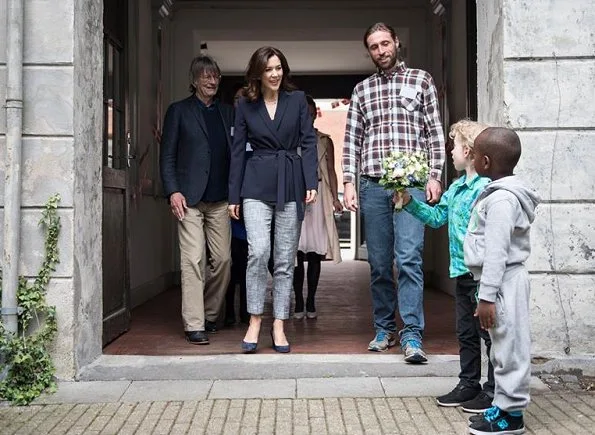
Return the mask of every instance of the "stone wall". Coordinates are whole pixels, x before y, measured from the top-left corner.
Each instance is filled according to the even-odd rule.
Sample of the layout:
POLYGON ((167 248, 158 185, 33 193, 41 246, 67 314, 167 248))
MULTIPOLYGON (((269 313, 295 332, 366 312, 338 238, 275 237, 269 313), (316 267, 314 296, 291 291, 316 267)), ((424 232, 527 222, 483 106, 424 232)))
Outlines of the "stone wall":
MULTIPOLYGON (((101 301, 101 242, 100 238, 101 196, 99 171, 101 162, 101 106, 91 102, 101 101, 102 77, 102 2, 98 0, 52 2, 31 0, 25 3, 24 14, 23 140, 22 171, 22 215, 20 273, 26 276, 34 276, 40 267, 43 256, 43 234, 38 225, 43 205, 52 194, 59 193, 62 197, 59 213, 62 225, 59 243, 60 262, 49 285, 48 302, 58 308, 58 335, 53 354, 59 378, 73 378, 79 366, 88 362, 100 354, 100 331, 83 334, 93 324, 100 325, 101 301), (76 342, 85 342, 82 356, 78 354, 76 342), (88 297, 98 289, 99 298, 88 297)), ((0 39, 0 102, 5 100, 6 75, 5 40, 3 35, 0 39)), ((4 163, 5 113, 4 109, 0 113, 0 162, 4 163)), ((0 219, 3 219, 4 164, 0 168, 0 219)), ((0 23, 6 23, 6 2, 0 2, 0 23)))
POLYGON ((592 107, 595 96, 595 12, 592 0, 552 1, 541 0, 528 3, 522 0, 478 1, 478 63, 479 111, 480 119, 495 124, 508 126, 518 131, 523 143, 523 154, 517 172, 536 186, 544 201, 539 207, 532 233, 532 254, 529 263, 532 280, 532 320, 533 354, 541 356, 583 355, 595 353, 595 316, 592 308, 595 304, 595 177, 591 169, 595 162, 595 112, 592 107))

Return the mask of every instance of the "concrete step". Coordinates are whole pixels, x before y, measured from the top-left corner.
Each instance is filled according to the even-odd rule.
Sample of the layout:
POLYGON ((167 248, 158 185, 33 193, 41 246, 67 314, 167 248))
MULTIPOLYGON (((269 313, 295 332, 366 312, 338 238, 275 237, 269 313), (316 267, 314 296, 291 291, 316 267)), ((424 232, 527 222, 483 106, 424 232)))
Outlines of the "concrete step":
POLYGON ((457 376, 459 372, 459 355, 444 355, 430 356, 427 364, 417 365, 408 364, 403 361, 402 355, 373 353, 362 355, 322 355, 318 354, 250 355, 235 354, 231 355, 203 356, 135 356, 103 355, 82 370, 76 379, 85 381, 144 380, 177 380, 248 379, 280 379, 342 377, 446 377, 457 376))
MULTIPOLYGON (((70 382, 60 382, 56 394, 44 394, 36 400, 35 404, 82 403, 147 402, 192 401, 210 399, 299 399, 352 397, 360 398, 409 397, 434 397, 447 393, 458 383, 458 377, 345 377, 333 378, 320 378, 227 380, 114 381, 70 382)), ((535 376, 531 381, 532 393, 549 391, 548 387, 535 376)))

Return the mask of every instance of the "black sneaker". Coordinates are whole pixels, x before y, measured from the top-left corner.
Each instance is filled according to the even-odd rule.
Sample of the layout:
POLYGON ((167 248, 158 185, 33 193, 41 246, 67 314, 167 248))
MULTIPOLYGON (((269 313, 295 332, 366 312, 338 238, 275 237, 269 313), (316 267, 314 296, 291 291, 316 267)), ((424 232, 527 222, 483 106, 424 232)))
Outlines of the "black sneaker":
POLYGON ((482 414, 477 414, 470 416, 468 420, 468 424, 469 426, 474 423, 477 423, 483 420, 484 418, 483 412, 482 414))
POLYGON ((470 387, 460 384, 458 384, 452 391, 445 395, 436 398, 438 405, 446 407, 455 407, 460 405, 465 402, 469 401, 478 395, 478 389, 470 387))
POLYGON ((524 421, 522 416, 513 416, 495 406, 488 409, 483 415, 481 421, 472 423, 469 428, 470 433, 476 435, 488 435, 492 434, 501 435, 517 435, 525 433, 524 421))
POLYGON ((205 331, 208 333, 216 333, 218 330, 216 322, 208 321, 208 319, 205 323, 205 331))
POLYGON ((483 413, 491 407, 493 398, 486 393, 485 391, 481 391, 476 397, 461 404, 462 410, 469 413, 477 413, 475 414, 483 413))

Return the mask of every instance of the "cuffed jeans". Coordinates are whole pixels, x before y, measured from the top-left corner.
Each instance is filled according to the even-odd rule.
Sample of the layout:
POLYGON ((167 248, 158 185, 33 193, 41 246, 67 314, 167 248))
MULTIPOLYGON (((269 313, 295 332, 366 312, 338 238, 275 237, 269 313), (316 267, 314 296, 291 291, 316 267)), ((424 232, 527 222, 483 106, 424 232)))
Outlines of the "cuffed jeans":
MULTIPOLYGON (((402 344, 409 339, 415 339, 421 341, 424 329, 423 292, 424 281, 422 266, 422 255, 424 239, 424 224, 405 211, 395 212, 392 200, 393 193, 371 179, 363 177, 360 181, 360 203, 363 217, 369 264, 371 269, 371 288, 374 322, 374 326, 377 332, 382 331, 392 333, 396 331, 395 313, 398 305, 400 316, 405 326, 399 333, 402 344), (395 259, 398 272, 398 293, 394 283, 393 265, 395 259)), ((411 196, 421 201, 425 201, 425 193, 417 189, 408 189, 411 196)))
MULTIPOLYGON (((456 331, 459 344, 460 366, 459 383, 472 388, 479 388, 481 375, 481 338, 485 341, 487 354, 489 358, 491 347, 491 339, 488 331, 481 329, 479 318, 474 316, 477 306, 478 281, 473 280, 473 276, 469 273, 456 278, 456 331)), ((488 364, 487 380, 482 387, 484 391, 493 397, 494 391, 494 367, 489 359, 488 364)))
POLYGON ((250 314, 257 315, 262 315, 264 310, 267 282, 267 265, 271 252, 270 248, 271 238, 271 221, 275 216, 273 256, 274 260, 273 273, 273 314, 275 319, 285 320, 289 318, 290 300, 293 285, 294 267, 301 227, 301 223, 297 214, 296 202, 286 203, 282 209, 276 208, 274 203, 251 199, 243 199, 243 213, 247 233, 248 247, 248 261, 246 279, 247 303, 247 309, 250 314))

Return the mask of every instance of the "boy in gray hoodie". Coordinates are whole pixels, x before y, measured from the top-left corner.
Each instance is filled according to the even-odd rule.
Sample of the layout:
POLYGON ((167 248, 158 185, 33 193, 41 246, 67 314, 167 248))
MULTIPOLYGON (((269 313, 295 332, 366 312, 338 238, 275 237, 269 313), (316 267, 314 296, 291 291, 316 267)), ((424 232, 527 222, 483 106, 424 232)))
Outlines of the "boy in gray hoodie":
POLYGON ((536 192, 525 185, 513 172, 521 154, 521 146, 519 136, 511 129, 491 127, 483 131, 475 140, 475 167, 478 174, 493 180, 477 198, 472 212, 464 245, 465 263, 475 279, 479 280, 477 315, 483 329, 488 329, 492 342, 490 359, 494 367, 495 385, 493 404, 484 414, 470 418, 470 434, 524 434, 523 411, 529 403, 530 364, 529 279, 525 263, 530 253, 530 227, 535 217, 535 209, 540 200, 536 192))

